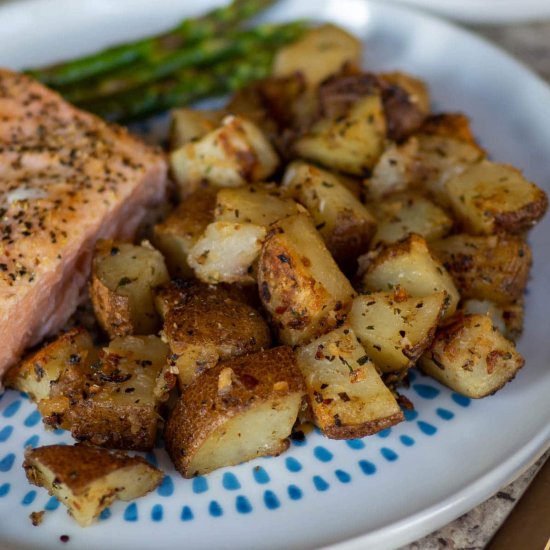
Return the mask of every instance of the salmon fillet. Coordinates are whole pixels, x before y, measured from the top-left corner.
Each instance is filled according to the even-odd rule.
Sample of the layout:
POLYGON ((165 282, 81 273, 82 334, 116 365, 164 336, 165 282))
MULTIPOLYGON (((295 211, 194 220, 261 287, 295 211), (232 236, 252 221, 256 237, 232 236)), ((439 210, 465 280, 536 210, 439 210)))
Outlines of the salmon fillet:
POLYGON ((147 146, 121 128, 111 125, 68 104, 59 95, 26 76, 0 69, 0 391, 2 375, 21 355, 24 350, 63 327, 78 305, 89 274, 93 247, 98 238, 110 237, 131 238, 149 207, 165 199, 167 166, 163 154, 147 146))

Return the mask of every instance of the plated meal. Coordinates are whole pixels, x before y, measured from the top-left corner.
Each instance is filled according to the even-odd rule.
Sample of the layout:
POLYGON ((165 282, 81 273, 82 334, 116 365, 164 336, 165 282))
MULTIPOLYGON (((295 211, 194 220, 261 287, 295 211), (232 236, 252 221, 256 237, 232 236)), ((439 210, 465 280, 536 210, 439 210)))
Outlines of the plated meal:
MULTIPOLYGON (((492 395, 514 378, 526 362, 514 343, 523 330, 525 293, 533 257, 526 235, 547 210, 547 194, 511 165, 490 160, 462 112, 433 112, 427 83, 403 71, 368 71, 363 68, 361 41, 333 24, 279 23, 233 33, 263 52, 261 71, 250 71, 223 90, 219 85, 247 51, 203 38, 212 54, 191 67, 181 53, 154 50, 176 39, 145 39, 141 51, 156 53, 151 59, 134 58, 128 66, 108 66, 106 75, 90 72, 99 60, 118 58, 101 53, 86 59, 24 74, 1 71, 2 176, 6 184, 2 224, 3 333, 8 335, 0 358, 6 387, 21 391, 35 402, 46 429, 69 431, 78 445, 29 445, 23 464, 30 482, 47 488, 83 527, 101 518, 115 499, 132 500, 164 484, 159 465, 124 451, 152 452, 162 439, 171 462, 162 463, 166 475, 207 480, 212 472, 264 456, 285 454, 291 440, 307 442, 312 425, 327 438, 364 446, 373 434, 385 435, 416 414, 408 387, 418 371, 451 389, 457 403, 492 395), (217 110, 177 107, 172 111, 167 154, 70 103, 59 94, 109 119, 130 120, 210 94, 235 91, 217 110), (217 86, 182 95, 179 80, 188 87, 193 74, 216 78, 217 86), (174 74, 154 64, 170 58, 174 74)), ((333 453, 318 445, 315 452, 320 462, 330 462, 333 453)), ((415 391, 441 393, 427 382, 415 391)), ((121 46, 119 61, 129 56, 127 46, 121 46)), ((43 515, 32 513, 33 524, 41 523, 43 515)), ((421 428, 426 434, 434 427, 423 421, 421 428)))

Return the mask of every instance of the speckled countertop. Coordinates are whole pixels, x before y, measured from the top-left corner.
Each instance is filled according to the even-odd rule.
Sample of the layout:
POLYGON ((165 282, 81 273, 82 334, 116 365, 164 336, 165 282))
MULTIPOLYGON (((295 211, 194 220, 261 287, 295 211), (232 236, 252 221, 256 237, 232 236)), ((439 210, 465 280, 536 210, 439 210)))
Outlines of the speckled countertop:
MULTIPOLYGON (((550 459, 550 450, 512 483, 498 492, 492 497, 466 514, 439 530, 405 547, 400 550, 480 550, 484 548, 504 521, 545 461, 550 459)), ((506 50, 531 68, 550 83, 550 21, 538 23, 500 26, 467 26, 470 30, 479 34, 506 50)))

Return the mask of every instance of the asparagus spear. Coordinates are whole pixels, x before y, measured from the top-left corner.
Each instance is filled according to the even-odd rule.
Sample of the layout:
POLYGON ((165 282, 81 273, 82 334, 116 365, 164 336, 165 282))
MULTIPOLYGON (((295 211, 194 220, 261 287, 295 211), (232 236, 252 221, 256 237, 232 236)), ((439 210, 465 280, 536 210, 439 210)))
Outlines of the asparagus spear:
POLYGON ((39 69, 33 69, 26 72, 32 76, 44 83, 53 87, 63 86, 127 66, 137 61, 143 61, 153 58, 161 52, 175 51, 199 42, 235 27, 244 21, 252 17, 273 3, 275 0, 233 0, 229 5, 215 9, 201 17, 194 19, 186 19, 174 28, 163 34, 112 47, 97 53, 74 60, 39 69))
POLYGON ((161 80, 184 68, 195 66, 199 67, 219 62, 237 56, 245 56, 259 47, 279 46, 295 39, 302 33, 305 27, 301 21, 278 25, 270 24, 260 25, 252 29, 232 33, 222 38, 213 38, 199 43, 191 48, 156 56, 145 63, 135 65, 99 79, 93 83, 86 82, 76 85, 72 88, 61 90, 65 98, 72 102, 77 104, 91 101, 135 88, 161 80))
POLYGON ((267 77, 270 73, 274 54, 274 50, 257 50, 245 57, 239 57, 217 65, 207 72, 191 68, 181 70, 173 78, 157 83, 123 93, 85 105, 84 107, 107 120, 117 122, 127 122, 139 119, 175 107, 191 103, 206 97, 229 93, 254 80, 267 77))

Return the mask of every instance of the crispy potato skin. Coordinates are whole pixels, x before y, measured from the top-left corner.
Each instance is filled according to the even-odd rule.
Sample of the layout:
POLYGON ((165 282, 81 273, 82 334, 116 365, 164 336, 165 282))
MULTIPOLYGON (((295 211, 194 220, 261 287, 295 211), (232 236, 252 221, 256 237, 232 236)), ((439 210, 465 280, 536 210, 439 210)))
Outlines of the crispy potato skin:
MULTIPOLYGON (((283 346, 221 362, 215 367, 205 372, 191 384, 185 388, 180 399, 169 417, 165 430, 166 448, 177 470, 185 477, 193 477, 196 473, 188 468, 194 455, 212 432, 236 415, 243 414, 257 404, 269 401, 279 401, 293 393, 305 394, 305 388, 302 376, 297 367, 295 357, 291 348, 283 346), (231 369, 233 373, 230 387, 219 389, 220 375, 224 369, 231 369), (277 382, 285 382, 284 389, 278 389, 277 382)), ((288 442, 283 442, 276 451, 277 455, 288 447, 288 442)))
POLYGON ((56 445, 26 450, 25 455, 24 468, 29 482, 35 485, 44 487, 62 503, 67 506, 69 514, 83 527, 89 526, 116 498, 127 501, 142 496, 157 487, 163 479, 163 473, 140 457, 130 457, 124 454, 112 452, 92 446, 78 444, 74 446, 56 445))
POLYGON ((133 326, 131 320, 131 315, 129 301, 129 297, 117 294, 110 289, 97 275, 93 273, 90 284, 90 292, 94 305, 94 309, 96 317, 101 327, 111 336, 121 336, 133 333, 133 326))
POLYGON ((140 456, 131 457, 122 452, 112 451, 102 448, 81 444, 74 445, 52 445, 26 449, 23 466, 30 482, 39 486, 43 486, 40 479, 40 473, 36 469, 38 465, 42 465, 56 472, 56 476, 60 483, 68 486, 73 494, 82 494, 94 480, 101 478, 121 468, 137 464, 146 465, 154 472, 159 474, 161 472, 140 456))
POLYGON ((477 143, 470 126, 469 120, 467 116, 461 113, 442 113, 431 115, 427 117, 417 133, 426 135, 450 138, 456 139, 467 143, 475 147, 479 148, 480 153, 484 153, 477 143))
POLYGON ((548 205, 547 194, 533 183, 525 179, 520 171, 510 165, 498 164, 485 160, 469 167, 461 173, 448 180, 445 185, 455 215, 466 232, 473 234, 487 234, 510 233, 519 234, 532 227, 546 212, 548 205))
POLYGON ((524 365, 524 359, 516 350, 513 344, 504 338, 494 326, 490 318, 485 315, 474 314, 464 315, 459 313, 437 331, 432 347, 421 359, 419 363, 422 370, 454 390, 471 398, 482 398, 495 393, 511 380, 524 365))
MULTIPOLYGON (((26 357, 22 362, 10 369, 7 373, 4 381, 7 387, 26 392, 36 403, 51 396, 52 387, 58 384, 68 370, 81 371, 97 358, 97 354, 93 353, 93 344, 90 334, 83 328, 77 327, 60 335, 56 340, 44 346, 34 353, 26 357)), ((64 387, 66 395, 70 396, 72 392, 67 392, 68 388, 64 387)))
POLYGON ((501 305, 505 305, 521 298, 525 291, 532 262, 532 254, 529 245, 520 237, 510 235, 494 236, 472 236, 465 234, 458 234, 433 243, 431 247, 453 278, 462 297, 484 300, 489 300, 501 305))
POLYGON ((102 350, 100 361, 91 369, 86 393, 81 399, 75 400, 67 411, 66 415, 73 438, 82 441, 88 441, 96 445, 113 448, 139 450, 150 450, 154 445, 159 421, 158 402, 154 392, 157 379, 167 360, 169 351, 168 346, 155 336, 129 336, 113 340, 108 347, 102 350))
POLYGON ((151 450, 154 445, 157 431, 158 413, 152 409, 145 409, 137 404, 135 407, 127 406, 122 409, 114 404, 106 404, 99 410, 94 402, 86 399, 78 402, 68 410, 71 426, 71 435, 78 441, 88 441, 95 445, 111 448, 144 451, 151 450))
POLYGON ((386 78, 370 73, 358 73, 354 74, 335 75, 321 84, 319 88, 319 99, 321 115, 326 117, 333 118, 346 115, 353 103, 366 96, 380 91, 386 120, 386 134, 389 140, 401 141, 420 128, 427 114, 405 87, 399 83, 397 78, 386 78))
POLYGON ((168 281, 169 277, 163 256, 147 243, 141 246, 110 240, 102 240, 97 243, 92 264, 92 275, 90 287, 90 294, 95 314, 100 325, 111 338, 136 334, 152 334, 158 330, 160 321, 154 307, 152 289, 156 286, 168 281))
POLYGON ((351 326, 344 326, 320 337, 308 345, 299 347, 295 351, 298 364, 305 381, 308 395, 308 404, 315 423, 327 437, 334 439, 348 439, 370 435, 403 420, 403 415, 393 395, 381 380, 374 364, 366 354, 351 326))
POLYGON ((220 360, 255 352, 270 347, 271 337, 268 325, 256 310, 241 301, 233 299, 230 292, 221 288, 204 285, 193 285, 186 290, 187 296, 175 307, 168 309, 165 318, 163 333, 172 353, 170 363, 178 368, 181 384, 187 384, 204 371, 214 366, 220 360), (190 354, 196 354, 199 349, 199 353, 189 366, 190 354))
POLYGON ((287 344, 296 344, 303 343, 342 324, 348 311, 355 293, 347 280, 342 274, 311 223, 305 215, 291 216, 275 225, 264 243, 258 267, 258 281, 261 299, 265 307, 272 316, 278 330, 281 341, 287 344), (327 287, 326 282, 329 278, 339 282, 336 294, 327 287), (322 265, 324 281, 314 275, 312 267, 315 263, 317 268, 322 265), (311 237, 306 250, 297 239, 306 237, 307 230, 307 237, 311 237))

